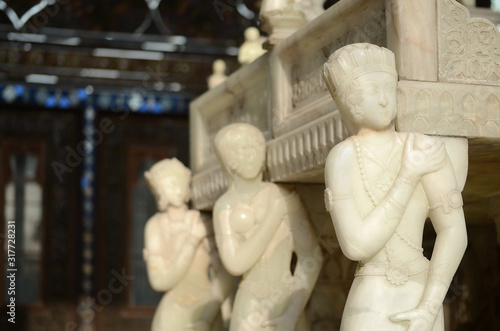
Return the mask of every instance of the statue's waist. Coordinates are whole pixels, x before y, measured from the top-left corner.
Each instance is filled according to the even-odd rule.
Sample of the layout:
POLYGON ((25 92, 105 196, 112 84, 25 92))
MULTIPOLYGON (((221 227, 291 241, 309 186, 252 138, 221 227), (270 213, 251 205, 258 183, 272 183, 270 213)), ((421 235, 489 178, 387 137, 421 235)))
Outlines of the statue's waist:
POLYGON ((402 285, 406 283, 412 275, 414 276, 426 271, 429 269, 429 260, 423 256, 410 262, 398 261, 394 261, 382 263, 359 263, 355 272, 355 277, 364 276, 385 276, 388 281, 394 285, 402 285))

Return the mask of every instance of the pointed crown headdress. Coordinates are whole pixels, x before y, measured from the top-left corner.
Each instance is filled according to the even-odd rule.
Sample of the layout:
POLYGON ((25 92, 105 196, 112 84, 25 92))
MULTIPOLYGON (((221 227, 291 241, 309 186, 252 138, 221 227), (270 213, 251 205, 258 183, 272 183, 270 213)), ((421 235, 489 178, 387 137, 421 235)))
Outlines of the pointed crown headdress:
POLYGON ((373 44, 365 43, 357 43, 344 46, 333 53, 323 67, 323 74, 325 82, 330 92, 334 98, 343 94, 344 90, 350 85, 353 80, 366 73, 383 71, 392 74, 397 78, 398 76, 396 69, 395 58, 394 53, 388 49, 373 44))

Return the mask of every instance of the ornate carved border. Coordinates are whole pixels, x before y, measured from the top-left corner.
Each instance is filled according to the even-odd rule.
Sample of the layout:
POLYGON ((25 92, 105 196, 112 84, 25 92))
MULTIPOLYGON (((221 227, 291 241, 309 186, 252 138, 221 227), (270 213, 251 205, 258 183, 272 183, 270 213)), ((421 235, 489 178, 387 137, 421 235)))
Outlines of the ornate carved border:
POLYGON ((267 167, 271 181, 292 182, 324 182, 323 171, 326 158, 333 146, 347 137, 347 133, 341 120, 338 110, 334 112, 307 124, 294 131, 270 141, 267 148, 267 167))
POLYGON ((192 180, 192 201, 194 208, 201 210, 211 210, 215 202, 225 191, 228 185, 226 177, 220 166, 218 166, 195 175, 192 180))
POLYGON ((482 18, 471 18, 467 8, 451 0, 440 0, 438 21, 439 31, 438 35, 439 53, 439 81, 454 83, 500 85, 500 35, 495 25, 491 22, 482 18))
POLYGON ((398 97, 399 109, 397 121, 398 131, 409 131, 447 136, 480 137, 500 138, 500 87, 458 84, 405 81, 400 81, 398 85, 398 97))

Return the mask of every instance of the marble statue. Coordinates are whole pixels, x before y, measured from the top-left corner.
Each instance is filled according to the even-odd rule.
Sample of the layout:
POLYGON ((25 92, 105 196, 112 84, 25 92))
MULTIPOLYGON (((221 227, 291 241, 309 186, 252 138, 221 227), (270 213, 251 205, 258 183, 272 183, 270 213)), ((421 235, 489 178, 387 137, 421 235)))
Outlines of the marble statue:
POLYGON ((254 27, 250 27, 245 30, 244 34, 245 38, 244 43, 240 47, 238 56, 238 60, 240 64, 244 65, 252 62, 258 58, 266 52, 262 47, 262 42, 260 38, 260 34, 258 29, 254 27))
POLYGON ((213 88, 225 81, 228 78, 225 74, 226 68, 226 64, 223 60, 219 59, 218 59, 213 62, 213 73, 208 79, 208 85, 209 89, 213 88))
POLYGON ((190 186, 191 172, 176 158, 158 161, 145 175, 147 182, 157 201, 158 212, 147 221, 145 229, 145 241, 144 258, 146 262, 149 281, 155 291, 168 291, 161 300, 153 318, 152 331, 175 330, 222 330, 221 326, 213 328, 222 303, 232 289, 233 279, 224 269, 216 252, 213 236, 209 222, 203 220, 198 210, 188 210, 187 203, 190 197, 190 186))
POLYGON ((342 317, 341 330, 402 330, 417 331, 444 330, 442 304, 451 281, 465 251, 467 240, 461 193, 463 185, 458 182, 446 148, 441 139, 420 134, 395 131, 397 75, 394 54, 389 50, 372 44, 362 43, 348 45, 336 51, 324 65, 324 79, 351 137, 336 145, 329 153, 325 167, 325 205, 331 216, 341 249, 348 258, 359 262, 342 317), (430 262, 423 256, 422 239, 424 224, 428 216, 432 221, 437 237, 430 262))
POLYGON ((262 330, 289 331, 306 329, 303 311, 312 291, 321 267, 322 255, 315 233, 309 221, 308 215, 297 194, 293 191, 269 182, 262 181, 265 159, 265 140, 260 130, 249 124, 236 123, 226 126, 217 133, 214 140, 214 148, 228 179, 228 190, 216 202, 213 210, 214 228, 217 244, 223 264, 232 275, 244 275, 236 295, 231 318, 230 331, 255 331, 262 330), (292 263, 292 256, 296 256, 296 263, 292 263))

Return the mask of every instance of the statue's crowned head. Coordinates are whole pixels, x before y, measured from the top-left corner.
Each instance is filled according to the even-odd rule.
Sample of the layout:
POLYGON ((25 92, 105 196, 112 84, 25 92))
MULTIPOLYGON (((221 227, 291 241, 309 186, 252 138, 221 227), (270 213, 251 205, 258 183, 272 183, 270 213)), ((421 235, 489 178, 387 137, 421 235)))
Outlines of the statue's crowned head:
POLYGON ((348 131, 352 134, 354 131, 352 115, 354 106, 359 103, 362 97, 362 92, 356 84, 356 79, 365 74, 375 72, 385 72, 393 76, 397 80, 398 75, 396 69, 395 57, 393 52, 383 47, 367 43, 348 44, 333 53, 323 67, 323 76, 327 87, 338 107, 348 131))
POLYGON ((248 178, 252 178, 258 175, 263 169, 265 161, 265 146, 266 142, 262 133, 259 129, 252 125, 244 123, 235 123, 226 126, 218 132, 214 139, 214 149, 218 157, 227 173, 232 175, 236 174, 248 178))
POLYGON ((164 159, 156 163, 144 174, 149 187, 156 198, 160 210, 165 210, 170 204, 178 207, 188 202, 190 197, 190 191, 191 171, 187 168, 177 158, 172 158, 170 159, 164 159))

